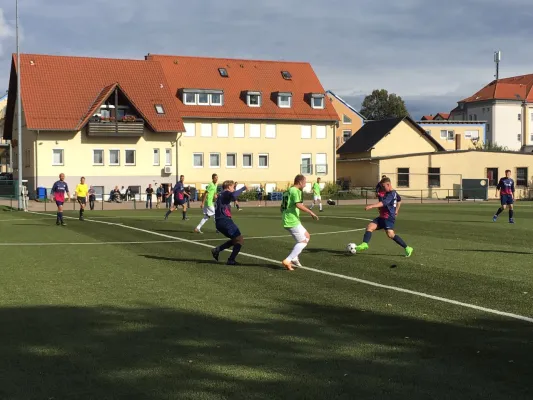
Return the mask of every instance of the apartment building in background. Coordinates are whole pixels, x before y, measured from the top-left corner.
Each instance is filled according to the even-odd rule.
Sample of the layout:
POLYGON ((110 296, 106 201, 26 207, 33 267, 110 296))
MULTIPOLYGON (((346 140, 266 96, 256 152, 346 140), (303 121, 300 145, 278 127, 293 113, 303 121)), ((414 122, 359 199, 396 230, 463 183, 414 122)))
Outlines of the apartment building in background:
POLYGON ((336 149, 340 148, 346 141, 362 127, 365 122, 365 117, 361 114, 352 106, 342 98, 331 91, 327 91, 327 95, 332 103, 339 117, 339 121, 336 133, 336 149))

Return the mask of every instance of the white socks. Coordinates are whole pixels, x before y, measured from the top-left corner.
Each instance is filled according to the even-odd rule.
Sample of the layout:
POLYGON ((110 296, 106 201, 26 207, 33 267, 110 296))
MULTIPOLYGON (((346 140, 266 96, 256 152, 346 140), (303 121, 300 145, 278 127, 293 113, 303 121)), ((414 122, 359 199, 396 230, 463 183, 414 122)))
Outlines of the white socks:
POLYGON ((322 203, 319 203, 319 210, 322 211, 322 203))
POLYGON ((307 246, 308 243, 306 242, 300 242, 295 245, 292 251, 286 259, 286 261, 290 262, 298 257, 306 246, 307 246))
POLYGON ((209 217, 205 216, 204 217, 200 222, 196 229, 199 230, 200 230, 205 223, 209 220, 209 217))

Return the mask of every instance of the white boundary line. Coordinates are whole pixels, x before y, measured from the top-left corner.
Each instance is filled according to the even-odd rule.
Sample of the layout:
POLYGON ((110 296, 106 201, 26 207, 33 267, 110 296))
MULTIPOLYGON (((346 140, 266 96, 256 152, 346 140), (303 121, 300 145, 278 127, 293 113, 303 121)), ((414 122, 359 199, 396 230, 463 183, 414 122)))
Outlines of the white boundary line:
MULTIPOLYGON (((386 285, 375 282, 353 277, 313 268, 303 266, 298 269, 302 269, 320 274, 339 278, 364 284, 375 287, 413 295, 458 306, 501 316, 533 323, 533 317, 529 317, 488 308, 441 297, 394 286, 386 285)), ((126 225, 112 223, 110 222, 87 219, 85 221, 120 227, 131 230, 150 234, 200 246, 212 248, 210 245, 161 233, 126 225)), ((280 261, 243 252, 240 252, 240 255, 264 261, 271 262, 275 264, 280 264, 280 261)), ((40 215, 52 215, 36 212, 29 212, 40 215)), ((75 217, 66 217, 64 218, 75 219, 75 217)))
POLYGON ((145 241, 141 241, 119 242, 83 242, 79 243, 73 242, 58 242, 26 243, 0 243, 0 246, 45 246, 68 245, 116 245, 139 244, 166 243, 175 243, 180 241, 176 239, 177 240, 145 241))
MULTIPOLYGON (((354 232, 364 230, 367 228, 358 228, 360 229, 355 229, 339 231, 329 232, 324 232, 312 233, 311 236, 321 235, 325 235, 354 232)), ((263 239, 278 238, 291 237, 291 235, 276 235, 272 236, 265 236, 249 237, 245 237, 245 240, 256 239, 263 239)), ((211 238, 213 239, 191 240, 194 242, 198 243, 202 242, 219 241, 222 239, 220 238, 211 238)))

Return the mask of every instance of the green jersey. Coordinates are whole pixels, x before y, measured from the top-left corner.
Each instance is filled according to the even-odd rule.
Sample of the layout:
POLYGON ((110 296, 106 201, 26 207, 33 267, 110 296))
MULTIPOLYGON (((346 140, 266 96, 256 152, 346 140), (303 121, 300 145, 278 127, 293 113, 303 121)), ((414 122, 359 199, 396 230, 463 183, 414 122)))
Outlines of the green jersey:
POLYGON ((319 183, 315 182, 317 183, 314 183, 312 188, 314 196, 320 196, 320 189, 321 191, 319 183))
POLYGON ((210 207, 214 206, 214 197, 216 193, 217 189, 217 185, 212 182, 207 186, 206 191, 205 207, 206 206, 210 207))
POLYGON ((281 207, 283 224, 284 228, 291 228, 300 225, 300 211, 297 207, 297 203, 302 203, 302 191, 295 187, 291 187, 290 189, 283 194, 282 205, 281 207))

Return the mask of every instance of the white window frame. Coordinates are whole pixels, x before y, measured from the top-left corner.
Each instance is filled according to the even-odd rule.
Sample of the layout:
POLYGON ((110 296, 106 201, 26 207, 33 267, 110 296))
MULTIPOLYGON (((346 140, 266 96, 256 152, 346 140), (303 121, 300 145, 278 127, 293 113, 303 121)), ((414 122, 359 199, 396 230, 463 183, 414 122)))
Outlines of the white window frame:
POLYGON ((313 171, 313 161, 312 154, 310 153, 302 153, 301 155, 300 170, 300 172, 303 164, 303 160, 305 159, 309 159, 310 163, 309 163, 311 171, 308 173, 301 173, 304 175, 309 176, 307 175, 312 175, 313 171))
POLYGON ((136 149, 129 148, 124 150, 124 165, 127 166, 135 166, 136 164, 136 149), (134 158, 134 162, 132 163, 128 163, 127 160, 127 152, 129 151, 133 151, 134 158))
POLYGON ((261 107, 262 102, 262 98, 261 93, 257 92, 250 92, 252 93, 247 93, 247 105, 250 107, 261 107), (253 97, 257 97, 258 99, 258 104, 251 104, 251 98, 253 97))
POLYGON ((237 166, 237 153, 226 153, 226 168, 236 168, 237 166), (235 165, 231 166, 232 165, 228 165, 228 156, 231 155, 235 158, 234 159, 235 165))
POLYGON ((211 153, 209 153, 209 167, 212 168, 220 168, 221 166, 221 153, 215 152, 211 153), (212 165, 211 162, 211 156, 213 155, 217 155, 218 157, 218 165, 212 165))
POLYGON ((198 93, 197 96, 197 105, 204 106, 209 106, 210 104, 210 94, 208 93, 198 93), (207 97, 205 102, 201 102, 200 98, 203 96, 207 97))
POLYGON ((108 165, 111 166, 120 166, 121 157, 120 153, 120 149, 119 149, 113 148, 115 149, 109 149, 109 161, 108 165), (116 163, 112 163, 111 151, 112 152, 113 152, 116 151, 118 155, 118 162, 116 163))
POLYGON ((197 153, 193 153, 193 155, 192 159, 193 163, 192 164, 193 168, 203 168, 204 166, 204 155, 205 154, 196 152, 197 153), (196 156, 199 155, 201 156, 201 165, 199 166, 195 165, 195 156, 196 156))
POLYGON ((353 123, 351 118, 344 114, 343 113, 343 118, 342 123, 345 125, 349 125, 353 123), (347 118, 349 122, 346 121, 347 118))
POLYGON ((267 153, 259 153, 258 156, 258 168, 265 169, 269 168, 269 154, 267 153), (266 157, 266 166, 262 166, 260 165, 260 161, 261 157, 266 157))
POLYGON ((214 93, 209 95, 209 101, 210 105, 215 106, 222 106, 223 104, 223 94, 221 93, 214 93), (214 102, 213 99, 213 95, 217 95, 220 96, 220 102, 214 102))
POLYGON ((344 143, 350 139, 352 135, 352 131, 350 130, 343 130, 342 133, 342 137, 343 143, 344 143), (348 132, 349 132, 349 136, 347 137, 345 137, 345 133, 348 132))
POLYGON ((270 139, 276 139, 277 135, 277 125, 275 124, 266 124, 265 129, 265 138, 270 139))
POLYGON ((187 92, 183 93, 183 103, 187 105, 196 105, 197 103, 198 98, 197 93, 196 93, 187 92), (191 95, 194 97, 194 101, 190 102, 191 101, 187 101, 187 95, 191 95))
POLYGON ((213 128, 212 123, 201 123, 201 130, 200 136, 203 137, 212 137, 213 132, 213 128), (207 127, 209 127, 209 134, 207 134, 207 127), (205 131, 204 129, 205 127, 205 131))
POLYGON ((161 153, 159 148, 153 148, 153 165, 155 166, 159 166, 160 164, 160 159, 161 153), (157 155, 157 162, 156 159, 156 153, 157 155))
POLYGON ((249 138, 261 138, 261 124, 249 124, 249 138))
POLYGON ((221 123, 217 124, 217 137, 226 138, 230 137, 229 136, 229 124, 225 123, 221 123), (225 127, 222 129, 221 131, 221 127, 225 127))
POLYGON ((327 127, 324 125, 317 125, 316 128, 316 139, 327 139, 327 127), (323 133, 322 131, 323 129, 323 133))
POLYGON ((316 175, 327 175, 328 166, 328 162, 327 153, 316 153, 315 156, 315 162, 314 167, 315 171, 314 171, 316 175), (319 168, 317 167, 325 165, 326 167, 326 172, 318 171, 319 168), (318 162, 319 156, 323 156, 324 160, 325 160, 325 164, 320 163, 318 162))
POLYGON ((312 126, 310 125, 301 125, 301 139, 311 139, 312 137, 312 126))
POLYGON ((101 148, 97 148, 92 150, 92 165, 95 166, 104 166, 105 164, 105 150, 101 148), (102 153, 102 163, 95 163, 94 158, 96 150, 102 153))
POLYGON ((324 109, 325 107, 325 97, 312 97, 311 100, 311 105, 313 109, 324 109), (315 100, 320 100, 320 105, 316 105, 315 102, 315 100))
POLYGON ((292 106, 292 95, 290 94, 284 93, 280 93, 282 94, 278 94, 277 99, 278 107, 281 108, 291 108, 292 106), (288 101, 286 102, 282 102, 282 98, 284 98, 288 101))
POLYGON ((160 115, 166 114, 165 113, 164 108, 162 104, 155 104, 154 106, 157 114, 160 115))
POLYGON ((235 123, 233 127, 233 137, 236 138, 244 138, 245 136, 245 124, 239 124, 235 123), (236 127, 239 127, 239 135, 236 135, 237 131, 236 127), (241 129, 242 126, 242 131, 241 129))
POLYGON ((172 158, 173 160, 172 153, 172 149, 170 148, 166 148, 165 151, 165 166, 172 166, 172 158), (170 154, 170 163, 167 159, 167 154, 170 154))
POLYGON ((55 166, 63 166, 65 162, 65 153, 64 148, 53 148, 52 151, 52 165, 55 166), (61 151, 61 163, 55 163, 54 161, 54 157, 55 151, 61 151))
POLYGON ((452 141, 455 139, 455 133, 453 130, 449 130, 443 129, 444 130, 440 130, 440 138, 441 140, 452 141), (451 132, 451 136, 450 138, 450 134, 451 132))
POLYGON ((467 139, 479 139, 479 131, 475 130, 466 130, 464 133, 464 138, 467 139))
POLYGON ((249 168, 247 169, 253 168, 253 154, 251 153, 243 153, 242 156, 242 168, 249 168), (244 161, 246 156, 250 156, 250 165, 248 166, 246 166, 244 161))
POLYGON ((196 135, 196 123, 184 123, 185 130, 184 137, 195 137, 196 135), (191 129, 188 129, 189 128, 191 129))

